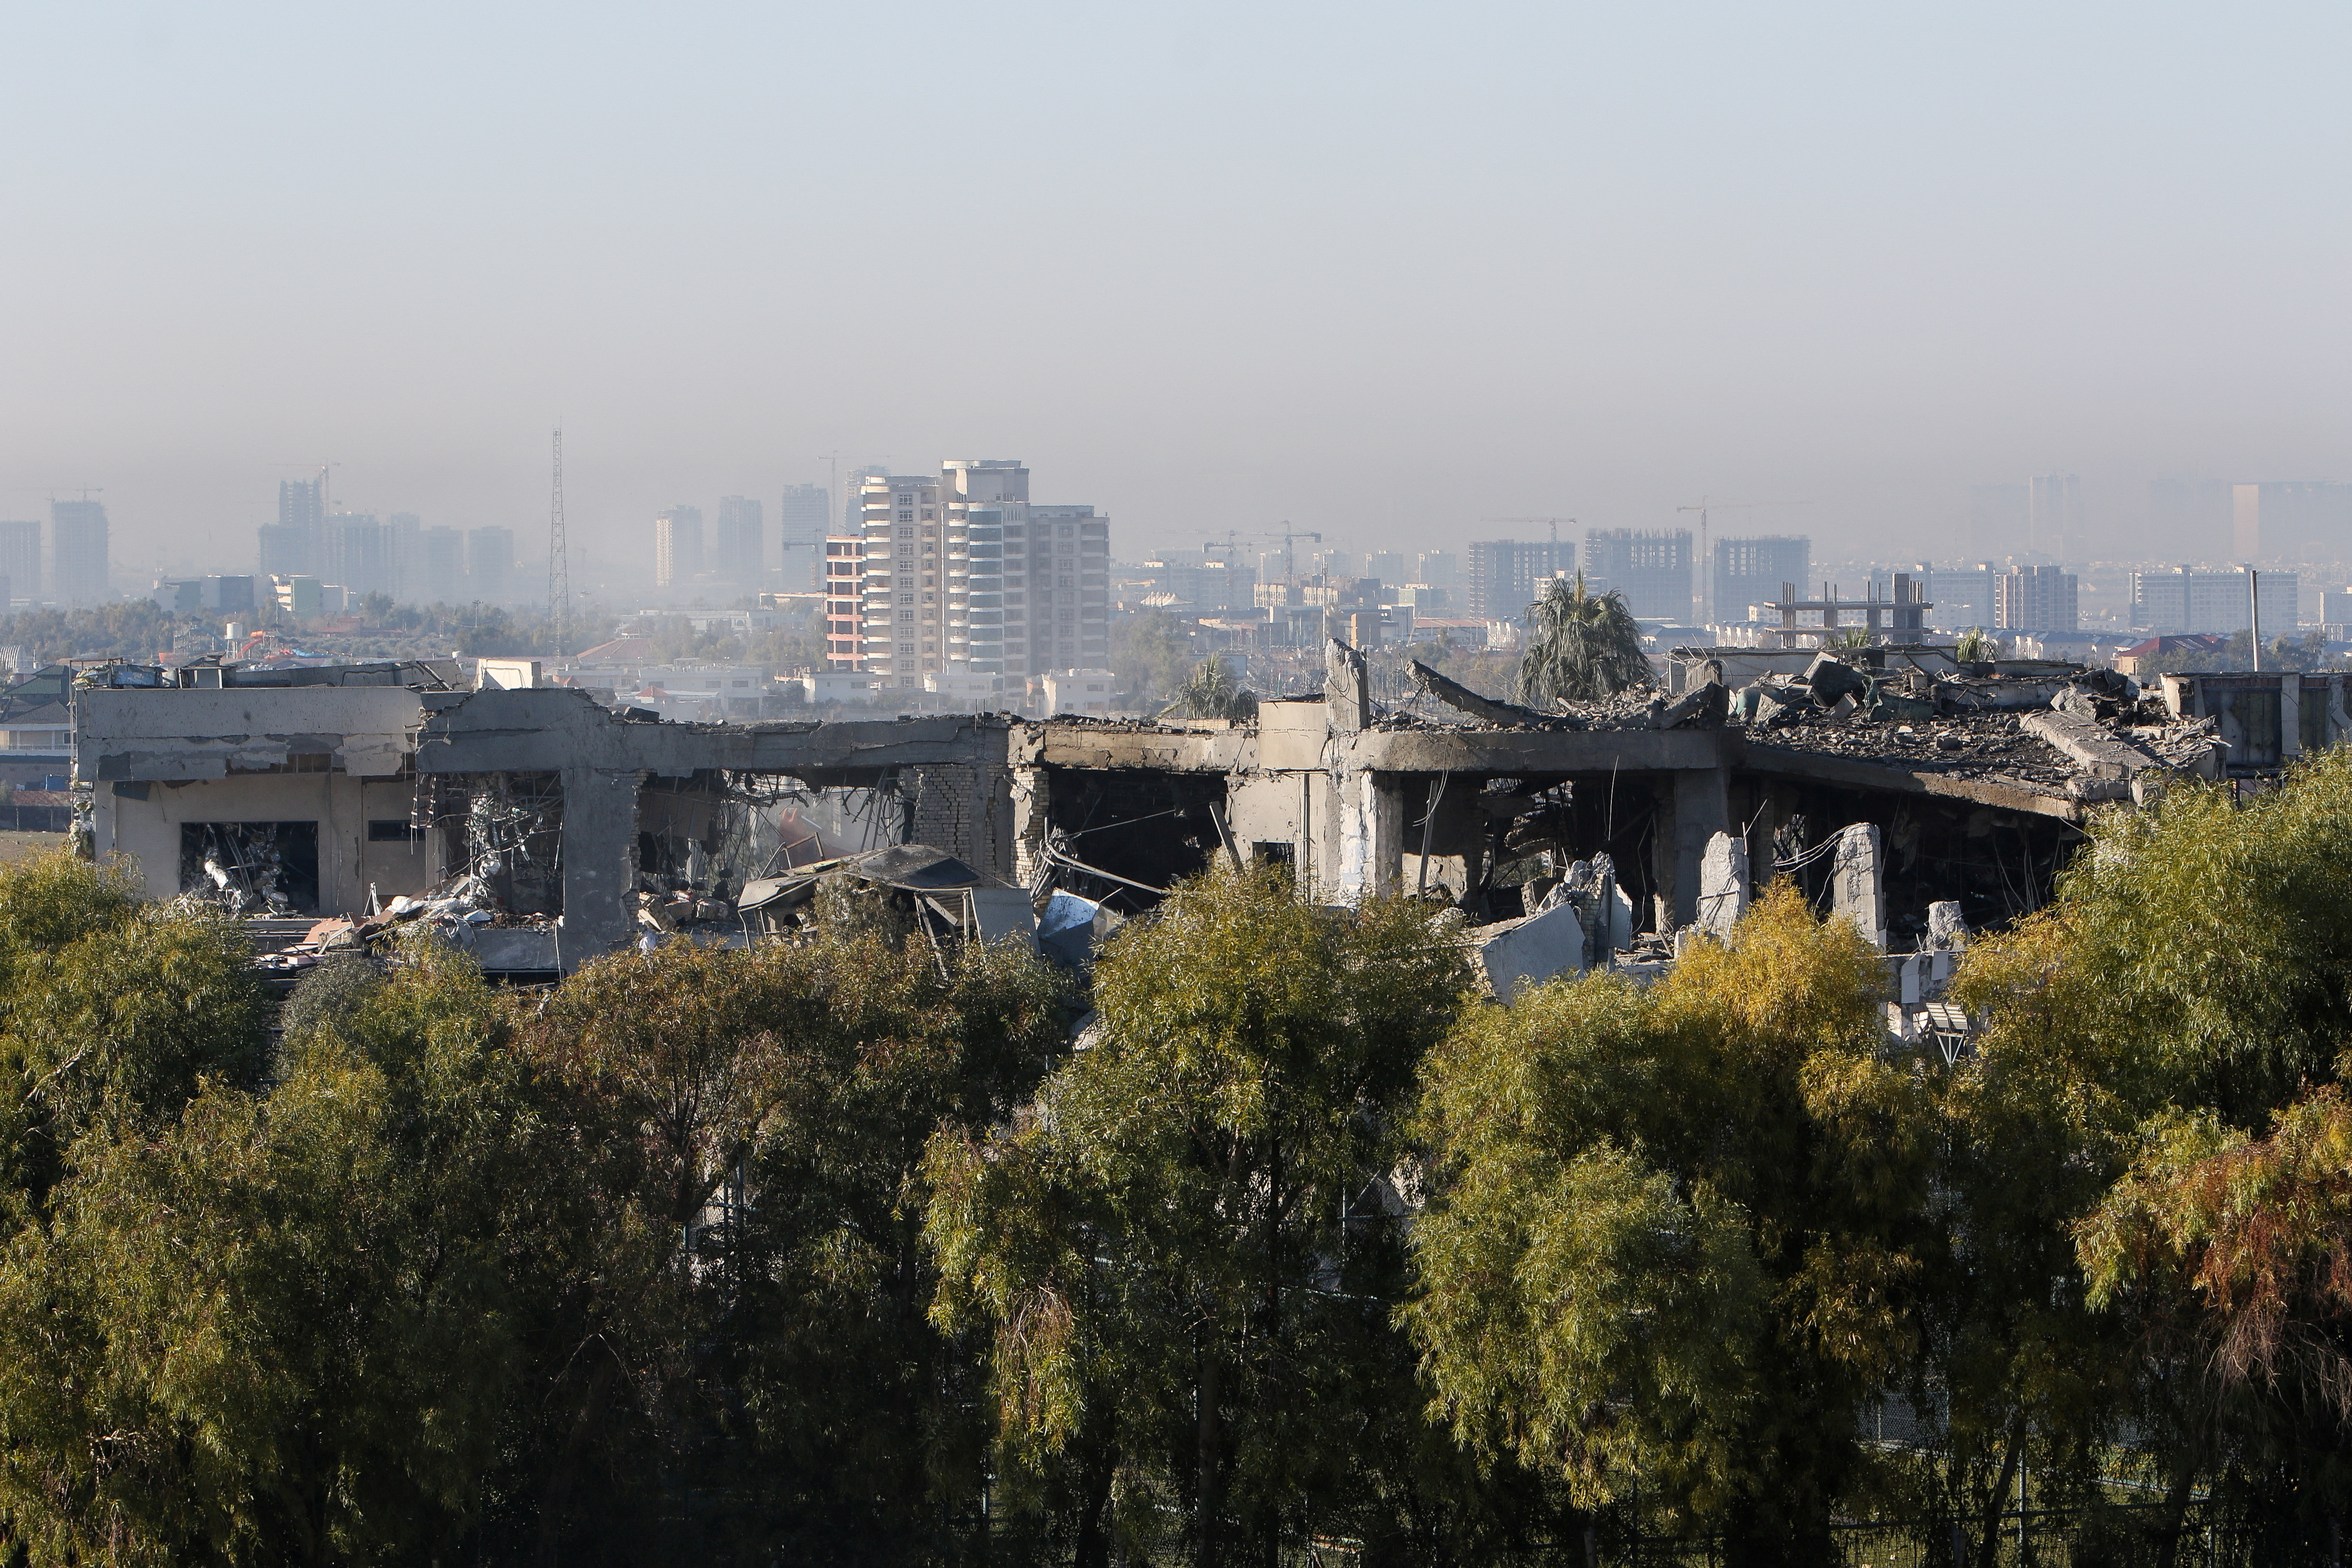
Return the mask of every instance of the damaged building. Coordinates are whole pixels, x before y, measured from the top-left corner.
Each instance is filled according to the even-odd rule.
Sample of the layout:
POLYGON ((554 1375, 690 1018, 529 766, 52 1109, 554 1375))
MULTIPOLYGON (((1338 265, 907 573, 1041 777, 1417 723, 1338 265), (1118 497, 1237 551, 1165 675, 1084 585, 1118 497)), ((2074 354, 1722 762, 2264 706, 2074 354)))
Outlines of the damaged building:
POLYGON ((2101 804, 2147 798, 2173 776, 2258 779, 2349 729, 2341 678, 2275 673, 2168 677, 2153 690, 2071 665, 1961 667, 1940 649, 1685 650, 1665 691, 1539 712, 1477 697, 1423 669, 1428 711, 1392 710, 1371 700, 1362 656, 1332 643, 1322 692, 1262 701, 1251 724, 956 716, 840 723, 676 723, 563 689, 464 689, 454 665, 347 667, 198 687, 102 685, 80 693, 78 768, 95 787, 95 848, 131 857, 152 897, 205 899, 254 919, 289 923, 423 907, 461 924, 485 967, 518 973, 561 971, 660 931, 752 942, 808 896, 809 869, 910 844, 954 862, 957 888, 911 889, 988 935, 1013 929, 1001 889, 1016 888, 1057 927, 1148 910, 1171 882, 1217 860, 1282 864, 1314 897, 1339 903, 1393 889, 1444 901, 1477 942, 1493 987, 1599 963, 1663 961, 1677 931, 1727 925, 1759 885, 1783 874, 1894 952, 1945 952, 1957 931, 2000 924, 2039 907, 2101 804))

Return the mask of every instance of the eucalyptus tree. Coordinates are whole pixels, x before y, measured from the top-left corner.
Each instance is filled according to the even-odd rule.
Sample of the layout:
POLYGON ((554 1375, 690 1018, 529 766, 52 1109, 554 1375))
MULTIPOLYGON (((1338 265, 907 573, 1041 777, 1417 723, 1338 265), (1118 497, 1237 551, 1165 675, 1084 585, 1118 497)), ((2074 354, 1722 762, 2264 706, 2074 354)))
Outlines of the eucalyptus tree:
POLYGON ((1217 872, 1184 887, 1111 943, 1096 968, 1097 1026, 1011 1126, 943 1132, 930 1146, 929 1234, 941 1262, 934 1320, 951 1331, 984 1331, 1002 1462, 1066 1502, 1081 1564, 1106 1563, 1116 1532, 1148 1536, 1164 1507, 1179 1510, 1198 1563, 1268 1555, 1283 1537, 1344 1521, 1375 1534, 1417 1507, 1403 1472, 1427 1457, 1399 1345, 1387 1321, 1396 1278, 1398 1123, 1423 1054, 1444 1033, 1468 981, 1461 952, 1412 901, 1382 898, 1349 910, 1307 903, 1286 878, 1265 869, 1217 872))
POLYGON ((1647 992, 1611 974, 1529 990, 1511 1008, 1477 1007, 1430 1059, 1419 1126, 1434 1156, 1430 1206, 1412 1234, 1418 1291, 1404 1311, 1439 1417, 1477 1454, 1515 1459, 1559 1476, 1582 1508, 1633 1507, 1654 1527, 1721 1531, 1735 1563, 1820 1562, 1832 1555, 1832 1512, 1863 1479, 1862 1416, 1919 1352, 1916 1291, 1933 1236, 1924 1221, 1937 1118, 1921 1076, 1883 1055, 1878 958, 1849 922, 1819 923, 1785 883, 1750 910, 1728 947, 1704 940, 1647 992))
POLYGON ((584 1212, 550 1230, 579 1239, 545 1308, 532 1421, 497 1533, 527 1535, 539 1556, 621 1562, 681 1541, 673 1510, 681 1490, 698 1495, 693 1549, 702 1556, 886 1562, 947 1553, 981 1489, 981 1433, 955 1348, 927 1322, 930 1262, 921 1245, 920 1156, 934 1131, 1000 1121, 1031 1091, 1064 1039, 1065 997, 1050 969, 1006 945, 943 963, 927 945, 830 933, 805 945, 771 944, 747 953, 675 943, 591 963, 518 1024, 518 1048, 542 1085, 551 1142, 574 1185, 547 1201, 584 1212))
POLYGON ((0 1224, 26 1223, 43 1208, 74 1141, 105 1105, 146 1125, 167 1123, 196 1092, 201 1079, 248 1083, 263 1068, 265 999, 249 971, 250 952, 241 929, 226 920, 163 910, 142 900, 128 870, 58 853, 0 867, 0 1224))
MULTIPOLYGON (((203 1074, 172 1113, 110 1094, 69 1148, 43 1219, 23 1229, 0 1268, 0 1519, 36 1562, 329 1563, 427 1553, 454 1539, 477 1511, 522 1352, 503 1207, 522 1170, 520 1072, 499 1049, 498 1008, 470 964, 424 950, 396 982, 369 988, 355 1006, 292 1037, 267 1092, 203 1074)), ((180 1006, 202 1007, 210 987, 184 968, 180 1006)))
MULTIPOLYGON (((2153 810, 2107 815, 2061 879, 2058 899, 2044 914, 1977 947, 1962 973, 1961 998, 1990 1024, 1980 1043, 1986 1107, 2004 1098, 2037 1106, 2066 1155, 2037 1161, 2047 1178, 2041 1229, 2074 1242, 2064 1288, 2088 1294, 2119 1347, 2105 1363, 2128 1383, 2123 1396, 2133 1428, 2155 1450, 2172 1523, 2160 1551, 2176 1550, 2179 1522, 2196 1489, 2232 1476, 2256 1513, 2345 1505, 2344 1429, 2318 1347, 2342 1339, 2344 1321, 2307 1273, 2341 1238, 2326 1191, 2294 1175, 2316 1170, 2300 1150, 2322 1147, 2352 1025, 2352 756, 2336 747, 2294 768, 2278 789, 2242 805, 2229 790, 2178 784, 2153 810), (2302 1347, 2277 1363, 2241 1351, 2268 1344, 2302 1347), (2229 1181, 2228 1202, 2214 1209, 2218 1181, 2229 1181), (2268 1272, 2276 1290, 2248 1289, 2268 1272)), ((2020 1145, 2000 1136, 1986 1141, 1986 1168, 2017 1164, 2020 1145)))

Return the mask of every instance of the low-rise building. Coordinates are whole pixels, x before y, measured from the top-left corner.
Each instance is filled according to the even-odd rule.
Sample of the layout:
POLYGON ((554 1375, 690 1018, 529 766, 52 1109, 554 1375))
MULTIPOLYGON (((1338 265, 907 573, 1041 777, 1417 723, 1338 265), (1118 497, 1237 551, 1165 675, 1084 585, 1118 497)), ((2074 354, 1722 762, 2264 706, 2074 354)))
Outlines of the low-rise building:
POLYGON ((1046 672, 1041 679, 1045 713, 1051 715, 1108 716, 1118 688, 1118 678, 1109 669, 1071 669, 1046 672))

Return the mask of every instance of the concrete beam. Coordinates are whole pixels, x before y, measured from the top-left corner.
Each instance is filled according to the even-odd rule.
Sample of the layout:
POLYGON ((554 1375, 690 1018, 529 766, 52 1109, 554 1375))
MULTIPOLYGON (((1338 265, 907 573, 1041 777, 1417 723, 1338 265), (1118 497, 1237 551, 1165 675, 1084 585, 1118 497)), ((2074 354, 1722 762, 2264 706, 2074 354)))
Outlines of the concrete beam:
POLYGON ((2126 780, 2144 769, 2160 765, 2157 757, 2096 721, 2055 709, 2027 714, 2020 721, 2021 730, 2041 739, 2085 769, 2094 779, 2126 780))
POLYGON ((1341 766, 1397 773, 1586 773, 1705 771, 1740 765, 1748 748, 1743 737, 1730 731, 1539 731, 1455 729, 1367 731, 1334 741, 1335 762, 1341 766))
POLYGON ((2073 823, 2081 821, 2084 801, 2081 797, 2056 793, 2060 786, 2028 785, 2014 780, 1979 778, 1909 770, 1902 766, 1752 743, 1747 747, 1746 766, 1758 773, 1873 791, 1946 796, 2000 809, 2047 816, 2073 823))
POLYGON ((1257 735, 1247 730, 1186 731, 1169 727, 1132 728, 1045 721, 1015 724, 1009 738, 1009 760, 1014 766, 1044 765, 1096 769, 1148 769, 1171 772, 1224 773, 1245 771, 1257 765, 1257 735))
POLYGON ((581 692, 566 689, 481 691, 426 720, 418 755, 419 771, 442 773, 548 771, 587 765, 680 776, 705 769, 777 773, 819 784, 869 784, 901 768, 1004 763, 1008 721, 991 715, 958 715, 907 720, 798 724, 687 724, 620 719, 581 692))

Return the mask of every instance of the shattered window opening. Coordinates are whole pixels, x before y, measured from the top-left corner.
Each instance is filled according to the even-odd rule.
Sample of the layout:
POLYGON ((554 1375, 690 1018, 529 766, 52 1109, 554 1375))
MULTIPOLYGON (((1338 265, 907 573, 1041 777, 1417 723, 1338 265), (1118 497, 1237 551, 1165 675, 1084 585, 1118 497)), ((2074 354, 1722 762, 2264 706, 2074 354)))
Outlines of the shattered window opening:
POLYGON ((318 913, 320 894, 317 821, 278 822, 184 823, 181 825, 181 892, 217 904, 235 915, 288 915, 318 913))

